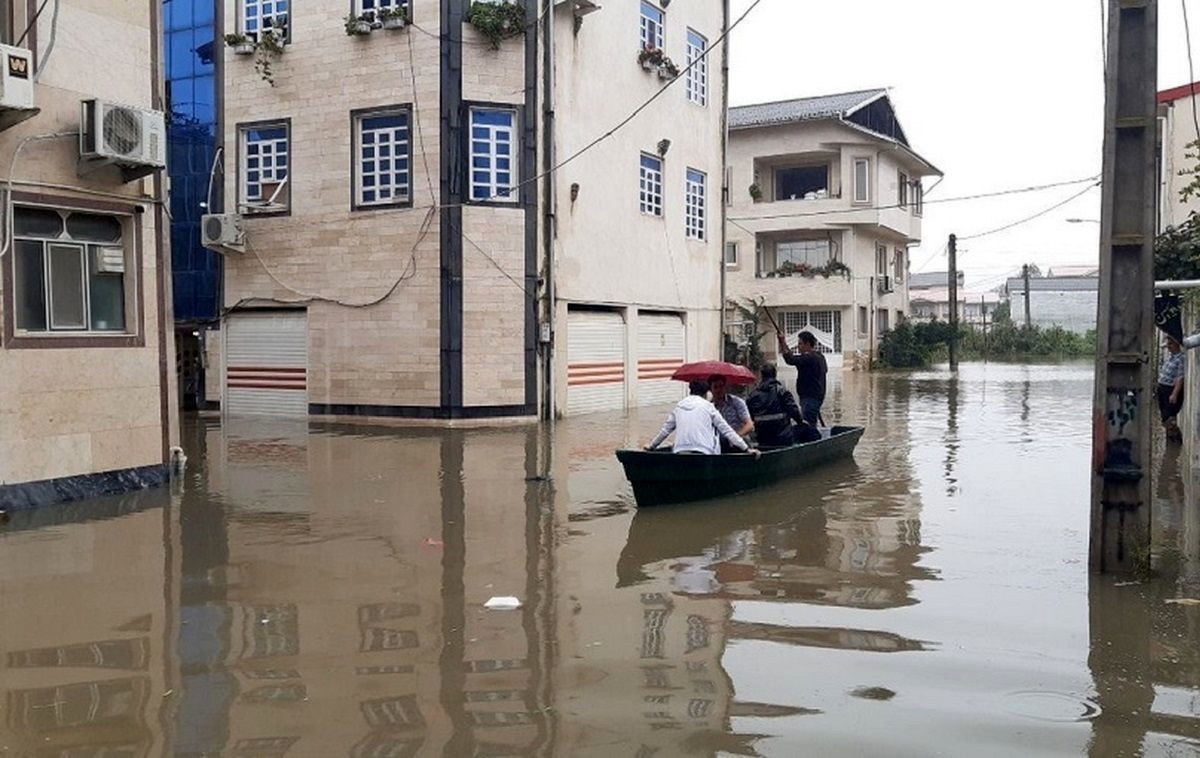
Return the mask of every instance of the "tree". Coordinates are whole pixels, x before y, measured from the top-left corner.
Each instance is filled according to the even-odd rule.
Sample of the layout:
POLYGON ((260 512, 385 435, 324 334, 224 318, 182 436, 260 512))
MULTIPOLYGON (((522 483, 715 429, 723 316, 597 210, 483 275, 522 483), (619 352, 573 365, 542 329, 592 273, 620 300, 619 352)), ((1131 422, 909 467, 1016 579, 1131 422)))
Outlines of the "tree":
POLYGON ((741 319, 742 334, 735 341, 726 335, 725 355, 727 361, 744 365, 755 371, 767 362, 761 346, 761 339, 769 333, 763 328, 767 318, 765 300, 746 299, 742 304, 733 300, 727 301, 737 312, 741 319))
POLYGON ((1007 323, 1011 323, 1011 302, 1007 301, 1003 301, 997 305, 992 314, 993 323, 998 324, 1007 323))

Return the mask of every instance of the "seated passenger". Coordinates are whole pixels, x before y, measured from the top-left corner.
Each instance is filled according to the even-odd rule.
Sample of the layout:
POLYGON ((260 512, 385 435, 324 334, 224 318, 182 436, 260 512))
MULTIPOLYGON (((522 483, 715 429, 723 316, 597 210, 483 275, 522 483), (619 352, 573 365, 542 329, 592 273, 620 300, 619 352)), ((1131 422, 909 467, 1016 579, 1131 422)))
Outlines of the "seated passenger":
MULTIPOLYGON (((709 379, 713 405, 734 431, 745 440, 753 431, 754 427, 746 402, 739 397, 727 393, 727 381, 724 376, 714 375, 709 379)), ((728 441, 722 438, 721 447, 723 453, 733 452, 734 448, 728 441)))
POLYGON ((805 422, 793 395, 778 381, 776 365, 766 364, 760 368, 760 383, 751 394, 747 402, 755 428, 760 447, 783 447, 804 442, 811 442, 821 438, 820 432, 805 422), (797 424, 794 428, 793 421, 797 424))
POLYGON ((706 398, 710 386, 704 381, 692 381, 689 386, 689 396, 679 402, 671 412, 659 433, 646 449, 655 450, 673 431, 675 435, 674 453, 686 453, 710 455, 718 455, 721 451, 719 439, 723 437, 735 449, 758 456, 760 451, 750 449, 748 445, 729 425, 706 398))

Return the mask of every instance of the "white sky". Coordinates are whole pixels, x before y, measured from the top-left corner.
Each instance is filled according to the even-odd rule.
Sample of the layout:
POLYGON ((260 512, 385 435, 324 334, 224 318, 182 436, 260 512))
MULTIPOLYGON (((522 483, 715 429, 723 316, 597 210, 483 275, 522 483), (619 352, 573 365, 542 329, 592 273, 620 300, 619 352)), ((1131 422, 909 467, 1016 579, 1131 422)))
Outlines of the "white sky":
MULTIPOLYGON (((1010 0, 1001 4, 971 0, 764 0, 731 35, 731 106, 887 86, 913 148, 947 175, 929 200, 1077 179, 1099 174, 1103 123, 1101 0, 1010 0)), ((1069 224, 1067 218, 1098 219, 1100 195, 1098 188, 1060 209, 1014 230, 959 244, 960 262, 971 289, 991 289, 1026 261, 1049 267, 1097 261, 1099 224, 1069 224)), ((1080 191, 1085 184, 1004 198, 926 205, 921 248, 913 250, 913 271, 947 270, 943 249, 950 232, 962 237, 1004 225, 1044 209, 1080 191)), ((1160 5, 1159 90, 1189 82, 1180 2, 1162 0, 1160 5)), ((1200 0, 1186 0, 1196 36, 1200 38, 1200 0)), ((752 0, 731 0, 735 20, 752 0)))

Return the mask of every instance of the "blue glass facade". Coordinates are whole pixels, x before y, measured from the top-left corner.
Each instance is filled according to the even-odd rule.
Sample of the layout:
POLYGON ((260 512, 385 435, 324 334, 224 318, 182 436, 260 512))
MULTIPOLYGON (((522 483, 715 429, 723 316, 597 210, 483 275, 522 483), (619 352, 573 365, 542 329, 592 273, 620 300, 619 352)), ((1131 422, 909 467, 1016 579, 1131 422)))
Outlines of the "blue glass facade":
MULTIPOLYGON (((175 319, 178 324, 217 319, 220 306, 220 256, 202 247, 200 243, 200 220, 202 215, 218 140, 216 74, 214 56, 221 54, 221 46, 214 43, 216 0, 164 0, 164 41, 168 105, 169 174, 171 179, 171 233, 175 319)), ((220 208, 220 173, 213 185, 213 208, 220 208)))

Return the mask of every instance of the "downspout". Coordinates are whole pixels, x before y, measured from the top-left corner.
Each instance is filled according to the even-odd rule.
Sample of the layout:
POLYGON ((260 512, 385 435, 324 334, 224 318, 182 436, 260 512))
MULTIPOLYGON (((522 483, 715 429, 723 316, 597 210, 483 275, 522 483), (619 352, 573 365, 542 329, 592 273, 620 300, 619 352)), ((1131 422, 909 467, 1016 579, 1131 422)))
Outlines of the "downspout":
POLYGON ((723 0, 723 23, 722 30, 725 35, 722 45, 722 90, 721 133, 721 172, 722 182, 725 186, 721 203, 721 229, 718 262, 720 269, 720 290, 718 347, 717 356, 718 360, 725 360, 726 309, 727 295, 727 272, 726 259, 728 206, 732 196, 732 189, 726 181, 729 175, 728 147, 729 141, 728 115, 729 109, 729 48, 730 40, 727 32, 730 21, 730 0, 723 0))
POLYGON ((544 301, 545 305, 543 329, 538 338, 542 342, 543 382, 542 420, 553 422, 556 416, 554 370, 554 351, 556 307, 556 282, 554 262, 554 244, 556 236, 556 182, 555 91, 554 62, 555 23, 554 0, 543 0, 545 4, 543 31, 543 87, 543 211, 543 250, 544 301))

